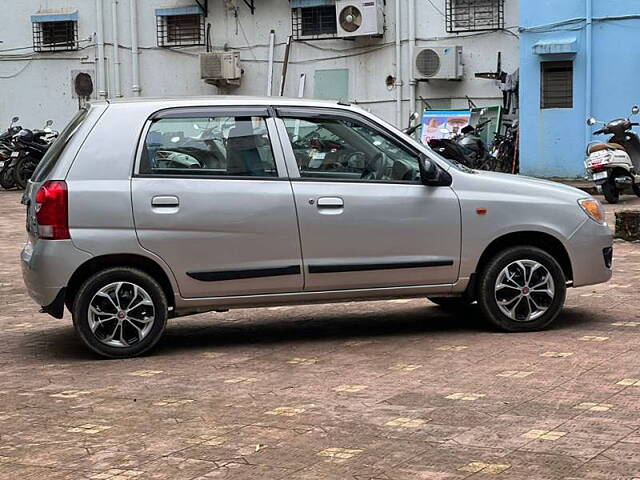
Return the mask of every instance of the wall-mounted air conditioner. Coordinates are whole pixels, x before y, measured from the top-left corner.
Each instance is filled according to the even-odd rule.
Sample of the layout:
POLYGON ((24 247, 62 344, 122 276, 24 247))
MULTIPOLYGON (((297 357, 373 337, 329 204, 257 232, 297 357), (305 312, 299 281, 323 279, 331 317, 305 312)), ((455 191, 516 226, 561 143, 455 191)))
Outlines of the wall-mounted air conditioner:
POLYGON ((416 80, 433 80, 437 79, 444 80, 457 80, 462 78, 464 73, 464 67, 462 61, 462 46, 451 46, 447 47, 436 47, 418 48, 414 59, 415 73, 416 80))
POLYGON ((337 0, 336 5, 337 37, 346 38, 360 36, 378 36, 384 34, 384 13, 383 0, 337 0))
POLYGON ((223 87, 232 86, 239 86, 241 82, 242 70, 240 62, 240 51, 219 51, 200 54, 200 62, 201 78, 208 83, 223 87))

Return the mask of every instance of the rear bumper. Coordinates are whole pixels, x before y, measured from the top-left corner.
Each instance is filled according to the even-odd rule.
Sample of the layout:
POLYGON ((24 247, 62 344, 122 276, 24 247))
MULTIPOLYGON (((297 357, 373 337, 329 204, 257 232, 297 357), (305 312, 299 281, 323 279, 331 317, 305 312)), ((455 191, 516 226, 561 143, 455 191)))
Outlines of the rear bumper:
POLYGON ((38 304, 45 307, 45 312, 52 308, 56 303, 62 290, 66 287, 71 277, 78 267, 91 258, 91 255, 76 248, 70 240, 39 240, 35 242, 28 241, 21 252, 21 264, 24 283, 31 298, 38 304))
POLYGON ((573 273, 573 286, 577 287, 607 282, 612 277, 612 270, 611 257, 613 241, 613 234, 607 225, 601 225, 587 218, 583 223, 569 239, 569 254, 571 258, 573 273))

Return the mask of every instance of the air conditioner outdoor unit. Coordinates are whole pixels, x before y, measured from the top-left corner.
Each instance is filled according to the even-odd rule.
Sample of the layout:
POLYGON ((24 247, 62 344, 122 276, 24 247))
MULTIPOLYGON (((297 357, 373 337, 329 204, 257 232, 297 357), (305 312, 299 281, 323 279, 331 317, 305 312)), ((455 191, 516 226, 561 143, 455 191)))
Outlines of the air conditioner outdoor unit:
POLYGON ((384 15, 383 0, 336 0, 337 36, 343 38, 362 36, 378 36, 384 34, 384 15))
POLYGON ((415 71, 415 78, 418 80, 433 80, 437 79, 448 80, 457 80, 462 78, 464 73, 464 67, 462 61, 462 46, 452 46, 448 47, 437 47, 419 48, 414 59, 415 71))
POLYGON ((200 53, 200 62, 201 78, 207 83, 223 87, 230 86, 239 86, 241 81, 242 71, 240 63, 240 51, 217 51, 219 52, 200 53))

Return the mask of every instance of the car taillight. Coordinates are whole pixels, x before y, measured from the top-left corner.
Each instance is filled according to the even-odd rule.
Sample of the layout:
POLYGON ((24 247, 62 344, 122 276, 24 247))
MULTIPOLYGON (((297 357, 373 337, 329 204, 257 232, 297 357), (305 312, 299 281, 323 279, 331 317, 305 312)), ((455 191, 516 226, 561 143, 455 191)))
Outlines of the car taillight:
POLYGON ((70 234, 68 224, 68 195, 66 182, 62 181, 47 181, 41 186, 36 195, 35 200, 35 204, 36 219, 38 226, 38 234, 39 238, 53 240, 59 240, 70 239, 70 234))

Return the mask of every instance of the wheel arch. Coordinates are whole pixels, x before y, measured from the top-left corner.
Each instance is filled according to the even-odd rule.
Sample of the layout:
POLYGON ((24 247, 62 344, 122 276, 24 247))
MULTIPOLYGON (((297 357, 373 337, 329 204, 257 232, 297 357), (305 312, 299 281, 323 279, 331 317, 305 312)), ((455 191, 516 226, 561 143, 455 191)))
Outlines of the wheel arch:
POLYGON ((537 231, 519 231, 505 234, 493 240, 484 250, 479 260, 475 270, 474 277, 481 273, 491 258, 501 251, 514 246, 531 246, 539 248, 552 256, 560 265, 568 281, 573 281, 573 270, 570 256, 567 250, 561 241, 556 237, 548 233, 537 231))
POLYGON ((175 306, 175 296, 172 284, 168 275, 162 267, 154 260, 141 255, 131 254, 109 254, 91 258, 75 270, 68 283, 65 292, 65 303, 68 309, 70 310, 78 290, 85 280, 95 273, 108 268, 118 267, 120 266, 138 269, 152 276, 161 286, 166 296, 167 302, 170 308, 175 306))

